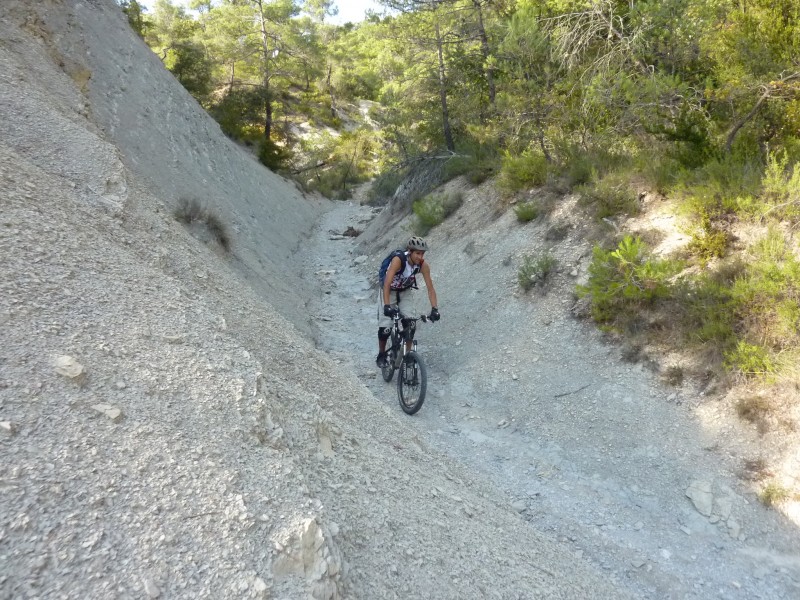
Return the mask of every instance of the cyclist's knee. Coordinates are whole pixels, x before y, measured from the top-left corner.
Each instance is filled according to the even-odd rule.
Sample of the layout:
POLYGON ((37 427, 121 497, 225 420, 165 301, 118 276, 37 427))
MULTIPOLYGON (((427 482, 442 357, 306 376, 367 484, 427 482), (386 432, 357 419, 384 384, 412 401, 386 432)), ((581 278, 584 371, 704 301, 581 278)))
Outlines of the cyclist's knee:
POLYGON ((381 340, 388 340, 390 336, 390 329, 385 327, 380 327, 378 331, 378 338, 381 340))

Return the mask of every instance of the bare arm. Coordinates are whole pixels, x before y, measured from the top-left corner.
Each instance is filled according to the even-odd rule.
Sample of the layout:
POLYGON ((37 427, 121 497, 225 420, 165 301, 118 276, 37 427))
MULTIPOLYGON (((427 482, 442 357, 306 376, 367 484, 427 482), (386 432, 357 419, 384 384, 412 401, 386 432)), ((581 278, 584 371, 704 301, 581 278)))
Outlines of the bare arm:
POLYGON ((430 303, 432 308, 438 307, 438 302, 436 292, 432 280, 430 272, 430 268, 427 262, 424 262, 421 268, 421 272, 423 276, 425 282, 430 303))

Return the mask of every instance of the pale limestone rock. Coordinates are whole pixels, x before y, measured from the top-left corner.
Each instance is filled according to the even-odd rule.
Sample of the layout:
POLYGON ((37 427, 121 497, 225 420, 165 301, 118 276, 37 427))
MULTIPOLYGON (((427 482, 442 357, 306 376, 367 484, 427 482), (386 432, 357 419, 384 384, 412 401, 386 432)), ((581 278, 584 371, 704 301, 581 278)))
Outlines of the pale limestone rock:
POLYGON ((161 594, 160 590, 152 579, 146 578, 143 583, 145 592, 149 598, 158 598, 161 594))
POLYGON ((264 594, 268 590, 268 586, 266 582, 261 578, 257 577, 254 582, 253 587, 254 591, 258 594, 264 594))
POLYGON ((708 517, 711 516, 713 507, 713 496, 711 490, 711 484, 704 481, 695 481, 690 484, 685 493, 686 496, 691 499, 697 511, 704 516, 708 517))
POLYGON ((122 411, 118 408, 112 405, 102 403, 91 406, 93 409, 109 418, 112 422, 116 423, 120 422, 123 416, 122 411))
POLYGON ((55 370, 58 374, 68 378, 78 383, 82 383, 85 379, 86 375, 86 370, 84 366, 71 356, 66 355, 62 355, 55 358, 54 364, 55 370))

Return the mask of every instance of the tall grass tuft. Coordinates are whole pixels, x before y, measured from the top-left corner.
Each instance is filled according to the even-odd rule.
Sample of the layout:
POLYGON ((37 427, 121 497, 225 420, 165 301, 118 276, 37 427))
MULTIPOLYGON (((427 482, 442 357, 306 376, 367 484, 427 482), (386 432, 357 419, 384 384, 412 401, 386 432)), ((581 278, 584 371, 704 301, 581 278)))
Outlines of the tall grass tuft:
POLYGON ((175 210, 173 214, 176 220, 187 226, 197 225, 205 229, 209 236, 227 253, 231 251, 231 237, 228 228, 219 217, 209 209, 205 208, 200 202, 195 199, 180 198, 178 202, 175 210))

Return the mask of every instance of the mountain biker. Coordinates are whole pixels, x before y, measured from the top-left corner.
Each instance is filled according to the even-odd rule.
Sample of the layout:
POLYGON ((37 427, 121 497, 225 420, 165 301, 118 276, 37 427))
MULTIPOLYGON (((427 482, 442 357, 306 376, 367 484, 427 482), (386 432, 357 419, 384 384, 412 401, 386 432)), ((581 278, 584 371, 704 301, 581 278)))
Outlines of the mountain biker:
MULTIPOLYGON (((420 273, 424 280, 431 308, 430 317, 431 321, 438 321, 440 317, 436 293, 431 277, 429 264, 423 258, 429 246, 422 237, 414 236, 407 241, 404 257, 396 256, 390 262, 378 297, 379 307, 378 317, 379 323, 378 337, 379 343, 379 352, 376 359, 377 367, 382 368, 387 365, 387 356, 386 347, 394 317, 399 312, 410 315, 415 313, 411 310, 418 299, 419 295, 415 276, 420 273)), ((407 342, 409 349, 411 342, 407 342)))

